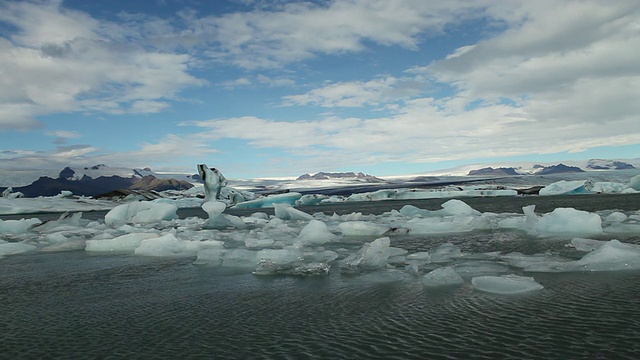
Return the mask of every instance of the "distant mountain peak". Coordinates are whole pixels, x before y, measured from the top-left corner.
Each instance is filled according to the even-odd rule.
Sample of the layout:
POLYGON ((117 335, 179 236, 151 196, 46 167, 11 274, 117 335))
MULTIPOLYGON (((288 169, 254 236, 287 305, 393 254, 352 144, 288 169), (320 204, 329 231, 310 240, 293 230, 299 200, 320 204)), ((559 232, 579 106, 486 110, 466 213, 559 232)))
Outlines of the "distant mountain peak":
POLYGON ((590 169, 597 170, 620 170, 635 169, 634 165, 624 162, 615 160, 595 159, 590 159, 587 163, 586 167, 590 169))
POLYGON ((489 167, 469 171, 468 175, 471 176, 509 176, 520 175, 513 167, 501 167, 497 168, 489 167))
POLYGON ((319 172, 312 175, 311 173, 304 174, 299 176, 296 180, 320 180, 343 179, 355 179, 363 181, 372 182, 379 182, 383 181, 383 180, 371 175, 360 172, 356 173, 352 172, 319 172))
POLYGON ((564 173, 568 173, 585 172, 581 168, 574 166, 568 166, 561 163, 556 165, 548 166, 541 167, 541 170, 537 171, 535 175, 544 175, 564 173))

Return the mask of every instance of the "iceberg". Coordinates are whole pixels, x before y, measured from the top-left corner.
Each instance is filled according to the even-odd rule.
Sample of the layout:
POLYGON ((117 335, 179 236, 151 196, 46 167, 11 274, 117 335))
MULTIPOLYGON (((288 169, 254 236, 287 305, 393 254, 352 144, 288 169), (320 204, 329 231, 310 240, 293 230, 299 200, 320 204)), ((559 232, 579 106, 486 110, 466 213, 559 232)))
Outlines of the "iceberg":
POLYGON ((341 267, 343 271, 350 272, 355 271, 356 273, 360 269, 378 269, 386 267, 390 253, 389 249, 390 241, 389 237, 383 237, 375 240, 369 243, 364 244, 358 253, 350 256, 343 260, 341 267))
POLYGON ((273 204, 274 208, 275 216, 280 219, 285 220, 299 220, 306 221, 313 220, 313 216, 304 212, 294 208, 291 204, 285 203, 281 203, 277 204, 273 204))
POLYGON ((232 207, 237 208, 270 208, 274 207, 274 204, 285 204, 294 205, 298 199, 302 198, 302 194, 297 192, 290 192, 285 194, 271 195, 261 198, 247 201, 236 204, 232 207))
POLYGON ((337 236, 333 234, 329 231, 327 226, 324 222, 317 220, 311 220, 308 224, 303 227, 299 235, 296 239, 296 244, 303 246, 308 245, 319 245, 336 240, 337 236))
POLYGON ((86 242, 85 251, 92 252, 134 252, 140 245, 143 240, 159 237, 154 233, 129 233, 112 239, 92 240, 87 240, 86 242))
POLYGON ((105 222, 107 225, 114 226, 122 225, 128 223, 154 223, 163 220, 173 220, 177 218, 176 212, 179 208, 173 204, 154 201, 141 201, 117 206, 109 211, 105 216, 105 222))
POLYGON ((422 278, 422 282, 425 286, 429 287, 452 286, 462 285, 464 281, 460 275, 451 267, 442 267, 434 270, 426 274, 422 278))
POLYGON ((197 167, 198 173, 204 183, 205 193, 205 202, 220 199, 221 188, 227 185, 227 181, 220 171, 214 168, 210 168, 204 164, 198 164, 197 167))
POLYGON ((594 186, 593 182, 589 180, 584 180, 568 181, 562 180, 546 186, 539 191, 539 195, 543 196, 550 195, 568 195, 589 194, 593 193, 592 190, 594 186))

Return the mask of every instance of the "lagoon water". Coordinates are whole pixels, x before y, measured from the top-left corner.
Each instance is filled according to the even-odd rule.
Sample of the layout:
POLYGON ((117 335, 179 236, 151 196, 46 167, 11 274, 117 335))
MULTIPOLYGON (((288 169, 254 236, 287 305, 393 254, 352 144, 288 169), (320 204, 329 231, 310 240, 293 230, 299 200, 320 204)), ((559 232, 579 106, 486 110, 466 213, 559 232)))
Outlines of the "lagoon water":
MULTIPOLYGON (((349 276, 334 270, 326 277, 259 276, 229 268, 194 265, 193 258, 167 259, 117 254, 95 255, 82 251, 13 255, 0 260, 0 359, 56 358, 65 359, 153 358, 216 359, 454 359, 482 358, 489 359, 637 359, 640 352, 640 271, 626 271, 587 273, 523 273, 514 268, 512 272, 534 277, 545 289, 515 296, 493 295, 474 290, 468 281, 460 288, 426 289, 418 278, 402 271, 349 276)), ((391 237, 392 245, 414 252, 426 250, 449 241, 467 252, 514 251, 532 254, 548 251, 572 258, 580 257, 562 241, 534 238, 515 231, 481 232, 464 234, 414 237, 406 235, 391 237)), ((640 233, 614 237, 626 242, 640 244, 640 233)))

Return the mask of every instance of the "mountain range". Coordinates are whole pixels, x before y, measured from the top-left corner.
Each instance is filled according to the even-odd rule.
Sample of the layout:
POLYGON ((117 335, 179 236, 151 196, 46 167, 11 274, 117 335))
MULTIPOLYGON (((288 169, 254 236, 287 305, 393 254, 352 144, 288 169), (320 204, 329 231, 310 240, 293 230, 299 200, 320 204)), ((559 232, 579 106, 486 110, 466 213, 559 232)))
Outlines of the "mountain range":
MULTIPOLYGON (((25 197, 54 196, 64 191, 71 191, 74 195, 83 196, 95 196, 121 189, 132 190, 158 191, 171 190, 185 190, 195 186, 188 181, 169 178, 159 178, 151 174, 151 169, 145 169, 141 172, 134 169, 132 173, 123 172, 121 168, 111 168, 103 164, 76 170, 66 166, 59 174, 57 178, 43 176, 28 185, 11 188, 13 192, 21 192, 25 197)), ((8 187, 0 187, 1 193, 8 187)))

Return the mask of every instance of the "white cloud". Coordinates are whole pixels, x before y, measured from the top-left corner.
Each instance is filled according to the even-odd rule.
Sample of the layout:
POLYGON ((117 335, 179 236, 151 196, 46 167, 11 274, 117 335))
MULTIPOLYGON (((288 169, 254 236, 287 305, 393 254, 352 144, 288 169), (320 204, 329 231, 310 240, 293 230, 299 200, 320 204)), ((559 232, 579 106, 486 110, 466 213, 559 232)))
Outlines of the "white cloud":
POLYGON ((81 136, 78 132, 74 131, 64 130, 57 130, 53 131, 48 131, 45 133, 47 136, 51 136, 55 137, 68 139, 81 137, 81 136))
POLYGON ((49 151, 36 151, 22 150, 0 151, 0 168, 17 170, 24 169, 62 169, 67 166, 90 166, 98 164, 106 164, 121 167, 142 167, 151 166, 155 169, 176 169, 185 165, 185 159, 200 158, 205 158, 209 155, 219 151, 210 147, 210 143, 190 135, 183 135, 169 134, 157 142, 137 144, 139 149, 114 153, 111 149, 98 148, 85 144, 81 144, 65 146, 59 146, 49 151))
POLYGON ((155 52, 126 40, 126 36, 139 37, 124 25, 97 20, 84 13, 63 8, 60 1, 38 2, 5 2, 0 5, 0 20, 15 27, 17 31, 9 38, 0 38, 0 129, 29 129, 38 125, 37 117, 53 113, 83 111, 96 111, 112 113, 141 112, 157 112, 167 106, 166 99, 175 99, 177 92, 186 87, 202 85, 203 81, 194 77, 188 73, 193 60, 190 55, 155 52))
POLYGON ((406 0, 387 1, 383 0, 350 0, 327 2, 316 4, 309 2, 297 2, 244 13, 232 13, 217 17, 195 18, 193 14, 189 20, 194 26, 188 37, 195 36, 214 45, 207 53, 213 58, 233 63, 238 66, 250 69, 269 67, 279 67, 285 64, 311 58, 319 54, 336 54, 362 51, 365 47, 365 40, 388 46, 398 46, 416 50, 423 37, 441 33, 446 25, 481 16, 484 3, 452 0, 445 2, 406 0))
POLYGON ((284 105, 291 106, 297 105, 301 106, 310 105, 325 107, 361 107, 369 105, 378 105, 399 100, 406 100, 421 93, 426 85, 424 81, 418 76, 411 78, 398 78, 391 76, 386 76, 367 81, 340 82, 330 83, 322 87, 314 89, 304 94, 283 96, 284 105))

